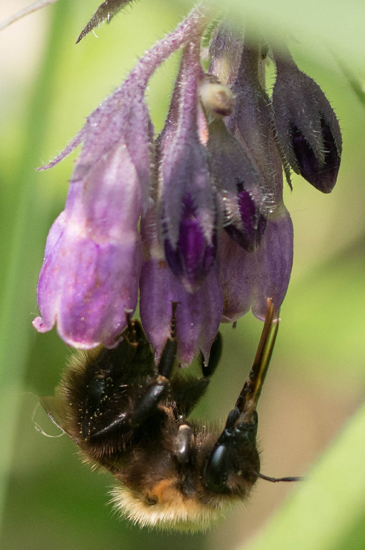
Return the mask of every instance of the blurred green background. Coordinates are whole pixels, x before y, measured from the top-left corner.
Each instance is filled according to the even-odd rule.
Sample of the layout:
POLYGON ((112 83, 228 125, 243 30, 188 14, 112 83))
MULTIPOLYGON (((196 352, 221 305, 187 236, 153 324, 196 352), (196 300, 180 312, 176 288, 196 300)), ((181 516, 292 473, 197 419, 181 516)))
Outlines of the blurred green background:
MULTIPOLYGON (((359 550, 365 547, 365 413, 362 407, 365 391, 365 153, 363 92, 365 84, 364 4, 358 0, 347 3, 319 0, 303 4, 287 0, 235 2, 238 16, 257 16, 278 32, 290 32, 294 56, 301 68, 316 80, 325 91, 340 119, 344 141, 343 161, 337 186, 330 196, 322 195, 300 178, 294 178, 294 192, 286 191, 286 202, 293 219, 295 231, 295 263, 289 291, 281 313, 282 321, 278 342, 259 409, 263 473, 274 476, 308 474, 308 480, 298 486, 274 485, 260 480, 250 501, 205 535, 185 536, 144 531, 114 517, 106 494, 113 481, 108 475, 95 475, 79 461, 74 445, 66 437, 48 438, 35 429, 33 417, 38 395, 52 394, 70 351, 54 332, 39 336, 30 325, 37 312, 36 287, 47 231, 64 204, 75 153, 49 172, 36 173, 35 168, 53 157, 79 129, 87 116, 125 77, 136 61, 155 41, 173 28, 192 3, 188 1, 141 0, 102 28, 75 47, 75 39, 96 8, 98 0, 60 0, 56 4, 26 18, 0 33, 0 225, 1 229, 0 426, 0 549, 5 550, 81 550, 147 548, 230 550, 235 548, 359 550), (339 65, 343 64, 359 83, 357 96, 339 65)), ((215 422, 222 421, 236 399, 251 363, 262 325, 249 314, 234 329, 224 326, 225 356, 198 414, 215 422)), ((149 100, 157 131, 163 123, 176 70, 176 57, 163 65, 151 82, 149 100)), ((1 0, 0 21, 27 5, 28 0, 1 0)), ((34 419, 48 434, 58 434, 39 408, 34 419)))

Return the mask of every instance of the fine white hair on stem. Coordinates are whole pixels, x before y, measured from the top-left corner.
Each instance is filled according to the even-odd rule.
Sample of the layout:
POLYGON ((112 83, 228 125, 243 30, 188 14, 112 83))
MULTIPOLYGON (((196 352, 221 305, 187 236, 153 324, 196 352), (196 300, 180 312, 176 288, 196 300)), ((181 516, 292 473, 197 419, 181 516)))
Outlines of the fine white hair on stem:
POLYGON ((56 2, 58 0, 37 0, 37 1, 24 8, 0 23, 0 31, 4 29, 12 24, 16 22, 20 19, 46 6, 56 2))

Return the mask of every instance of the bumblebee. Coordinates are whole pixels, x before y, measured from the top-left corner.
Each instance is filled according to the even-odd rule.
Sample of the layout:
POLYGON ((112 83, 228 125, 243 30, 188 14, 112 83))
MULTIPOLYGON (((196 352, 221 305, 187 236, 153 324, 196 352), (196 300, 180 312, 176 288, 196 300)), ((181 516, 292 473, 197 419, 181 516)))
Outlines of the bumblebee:
POLYGON ((274 312, 273 304, 269 303, 262 334, 252 368, 234 407, 229 414, 223 431, 210 430, 205 424, 187 419, 205 392, 219 360, 222 337, 217 336, 212 348, 211 359, 207 365, 202 362, 202 378, 186 377, 173 369, 176 359, 177 342, 173 325, 159 362, 155 364, 153 352, 138 320, 131 320, 123 335, 123 341, 114 349, 100 348, 74 356, 55 397, 41 397, 41 403, 51 418, 79 447, 86 462, 111 472, 119 482, 112 492, 113 502, 122 515, 143 526, 193 531, 205 530, 236 502, 245 500, 259 476, 277 482, 260 474, 260 461, 256 441, 258 419, 256 408, 275 343, 279 324, 273 320, 274 312))

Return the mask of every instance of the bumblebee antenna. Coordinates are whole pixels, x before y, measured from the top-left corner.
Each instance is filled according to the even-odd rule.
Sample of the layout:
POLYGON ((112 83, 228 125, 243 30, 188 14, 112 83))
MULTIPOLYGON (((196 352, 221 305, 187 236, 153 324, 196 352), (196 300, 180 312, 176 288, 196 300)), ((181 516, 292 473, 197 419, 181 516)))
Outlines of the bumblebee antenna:
POLYGON ((241 421, 248 422, 251 420, 253 414, 256 410, 257 405, 273 352, 279 327, 279 319, 274 321, 275 308, 271 298, 267 299, 267 310, 264 325, 259 343, 250 373, 248 379, 245 383, 236 403, 236 407, 242 414, 241 421))
POLYGON ((303 481, 305 477, 297 476, 292 476, 280 478, 270 477, 258 472, 252 471, 253 474, 262 479, 271 482, 275 483, 280 482, 294 482, 303 481))

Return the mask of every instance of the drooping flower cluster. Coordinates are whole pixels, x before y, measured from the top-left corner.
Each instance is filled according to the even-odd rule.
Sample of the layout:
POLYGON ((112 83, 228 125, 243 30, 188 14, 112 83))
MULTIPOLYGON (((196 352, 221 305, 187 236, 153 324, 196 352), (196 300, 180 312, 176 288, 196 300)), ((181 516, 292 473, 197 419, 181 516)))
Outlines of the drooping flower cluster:
POLYGON ((90 115, 84 127, 67 148, 44 169, 53 166, 82 142, 82 150, 75 167, 65 208, 51 228, 38 286, 38 302, 41 315, 33 323, 40 332, 49 331, 56 323, 60 335, 70 345, 86 349, 102 344, 108 347, 116 346, 129 316, 134 313, 140 290, 140 315, 147 336, 159 357, 171 330, 172 304, 177 303, 175 315, 178 341, 178 358, 182 365, 189 365, 200 351, 207 360, 221 321, 234 322, 252 308, 254 315, 261 319, 265 318, 267 298, 271 298, 278 313, 287 290, 293 259, 293 229, 290 216, 283 203, 283 163, 288 175, 289 165, 323 193, 331 191, 336 181, 341 155, 341 135, 337 120, 326 98, 316 83, 297 68, 287 49, 263 46, 246 32, 241 36, 233 34, 225 22, 217 26, 211 39, 209 75, 204 73, 200 60, 200 42, 210 18, 204 8, 199 5, 176 30, 158 43, 142 58, 121 87, 90 115), (156 139, 144 96, 147 84, 155 69, 170 55, 183 46, 181 63, 165 125, 156 139), (267 54, 274 59, 277 69, 277 78, 271 101, 265 90, 264 67, 267 54))

